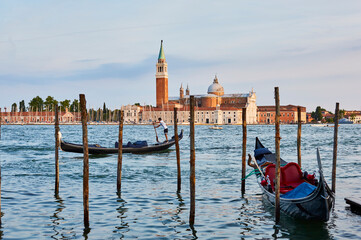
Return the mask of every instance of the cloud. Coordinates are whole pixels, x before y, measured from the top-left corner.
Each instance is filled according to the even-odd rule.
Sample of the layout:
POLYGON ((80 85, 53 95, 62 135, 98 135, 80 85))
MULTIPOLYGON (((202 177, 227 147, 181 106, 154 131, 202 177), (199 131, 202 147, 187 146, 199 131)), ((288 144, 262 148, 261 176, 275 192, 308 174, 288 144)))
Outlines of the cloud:
MULTIPOLYGON (((61 82, 88 81, 110 79, 118 79, 123 82, 131 82, 135 79, 139 79, 143 76, 149 74, 155 75, 155 71, 156 57, 150 57, 133 64, 127 63, 119 63, 115 62, 96 65, 95 67, 87 69, 80 69, 69 72, 60 72, 56 73, 30 74, 24 75, 12 74, 0 75, 0 83, 14 85, 27 83, 28 84, 33 84, 37 85, 42 84, 49 85, 61 81, 61 82)), ((217 61, 204 61, 188 59, 170 55, 171 56, 167 56, 167 62, 170 63, 171 71, 179 73, 183 71, 193 71, 197 69, 215 66, 225 62, 217 61)), ((99 61, 96 59, 80 59, 82 60, 75 60, 82 63, 99 61)))

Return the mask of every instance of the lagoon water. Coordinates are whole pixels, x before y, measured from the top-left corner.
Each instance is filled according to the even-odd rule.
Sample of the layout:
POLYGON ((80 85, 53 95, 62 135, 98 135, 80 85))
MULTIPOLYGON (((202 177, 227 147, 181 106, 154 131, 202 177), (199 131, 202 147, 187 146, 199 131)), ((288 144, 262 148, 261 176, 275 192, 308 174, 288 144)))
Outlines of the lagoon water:
MULTIPOLYGON (((361 125, 340 125, 339 130, 338 160, 336 192, 336 203, 329 222, 324 223, 296 220, 282 215, 279 226, 274 225, 273 209, 263 203, 261 192, 256 183, 254 174, 246 180, 246 193, 243 199, 240 192, 242 143, 242 126, 223 126, 223 130, 211 130, 206 126, 196 126, 196 211, 194 232, 188 225, 189 209, 189 126, 178 126, 186 132, 181 144, 182 191, 177 195, 176 159, 174 147, 167 152, 144 155, 123 154, 123 165, 122 195, 119 199, 116 194, 116 177, 117 155, 90 156, 90 232, 85 234, 83 224, 82 185, 82 154, 60 152, 60 198, 54 198, 54 126, 15 126, 3 125, 1 130, 0 155, 2 180, 1 205, 2 216, 1 239, 8 239, 179 239, 275 239, 361 239, 361 216, 352 213, 345 203, 344 197, 361 197, 361 125)), ((303 169, 313 173, 317 166, 316 155, 316 147, 320 148, 326 180, 331 185, 332 152, 333 144, 333 128, 302 125, 302 159, 303 169)), ((88 129, 89 143, 98 143, 107 147, 113 146, 118 134, 118 127, 113 125, 90 125, 88 129)), ((296 148, 297 125, 281 125, 281 157, 287 161, 297 161, 296 148)), ((248 126, 247 153, 253 153, 254 140, 257 135, 266 147, 274 151, 274 126, 248 126)), ((124 141, 146 140, 151 143, 155 142, 154 129, 150 126, 124 126, 124 141)), ((82 130, 80 125, 60 126, 65 141, 82 143, 82 130)), ((163 134, 158 130, 159 137, 164 140, 163 134)), ((247 173, 252 170, 248 166, 247 173)))

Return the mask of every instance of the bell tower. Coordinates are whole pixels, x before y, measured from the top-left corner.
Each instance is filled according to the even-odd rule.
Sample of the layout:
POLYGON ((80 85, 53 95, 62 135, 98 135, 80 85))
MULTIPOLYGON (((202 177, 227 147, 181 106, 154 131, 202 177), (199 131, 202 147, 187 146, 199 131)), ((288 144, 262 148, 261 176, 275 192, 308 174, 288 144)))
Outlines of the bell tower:
POLYGON ((188 85, 187 83, 186 95, 189 96, 190 94, 190 90, 188 86, 188 85))
POLYGON ((181 83, 180 92, 180 99, 184 98, 184 90, 182 86, 182 85, 181 83))
POLYGON ((167 65, 163 49, 163 40, 161 40, 161 44, 158 59, 158 61, 156 65, 157 70, 156 71, 156 103, 157 107, 161 107, 164 104, 168 103, 168 78, 167 65))

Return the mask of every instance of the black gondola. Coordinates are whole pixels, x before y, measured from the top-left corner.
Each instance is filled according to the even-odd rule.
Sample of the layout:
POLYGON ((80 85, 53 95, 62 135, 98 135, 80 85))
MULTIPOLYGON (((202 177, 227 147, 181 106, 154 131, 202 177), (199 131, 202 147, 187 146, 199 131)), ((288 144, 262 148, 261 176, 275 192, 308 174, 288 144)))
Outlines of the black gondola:
MULTIPOLYGON (((328 221, 332 207, 334 203, 334 194, 327 184, 324 178, 319 152, 317 148, 317 157, 319 169, 319 180, 311 179, 312 175, 308 175, 307 172, 302 173, 298 163, 288 163, 285 161, 281 160, 281 172, 281 184, 280 207, 281 211, 292 217, 309 220, 328 221), (291 182, 287 182, 289 178, 298 179, 299 183, 293 185, 291 182), (301 184, 310 189, 304 191, 304 193, 298 194, 301 188, 301 184), (287 170, 293 168, 291 172, 287 170), (293 195, 293 198, 288 198, 293 195)), ((276 160, 275 155, 262 145, 258 138, 256 138, 255 152, 255 156, 257 163, 261 163, 259 167, 263 173, 257 172, 257 181, 263 193, 263 198, 272 205, 274 206, 275 198, 273 180, 271 176, 273 171, 275 160, 276 160)), ((257 167, 257 165, 250 165, 253 167, 257 167)))
MULTIPOLYGON (((145 141, 140 141, 133 143, 128 142, 128 144, 122 146, 122 153, 130 153, 139 154, 157 152, 166 150, 175 144, 175 137, 173 136, 169 141, 153 144, 148 145, 145 141)), ((95 145, 88 145, 89 154, 111 154, 118 153, 118 147, 116 143, 114 148, 103 147, 97 144, 95 145)), ((61 150, 68 152, 83 153, 83 145, 66 142, 60 139, 60 144, 61 150)), ((183 137, 183 129, 178 136, 179 142, 183 137)))

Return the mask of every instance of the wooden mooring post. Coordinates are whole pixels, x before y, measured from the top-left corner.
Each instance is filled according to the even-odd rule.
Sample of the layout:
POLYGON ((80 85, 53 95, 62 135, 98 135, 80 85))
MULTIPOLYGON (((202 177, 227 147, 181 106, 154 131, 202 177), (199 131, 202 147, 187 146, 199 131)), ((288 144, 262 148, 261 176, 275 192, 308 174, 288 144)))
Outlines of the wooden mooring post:
POLYGON ((195 102, 194 95, 190 96, 190 210, 189 223, 192 228, 193 228, 194 224, 195 214, 195 164, 195 116, 194 112, 195 102))
POLYGON ((121 187, 122 169, 122 153, 123 135, 123 124, 124 112, 122 109, 119 113, 119 126, 118 145, 118 153, 117 172, 117 193, 120 198, 121 195, 121 187))
POLYGON ((298 117, 298 123, 297 140, 297 154, 298 164, 301 168, 301 129, 302 125, 301 114, 301 108, 299 105, 297 109, 298 117))
POLYGON ((175 106, 174 111, 174 127, 175 145, 176 149, 177 167, 177 193, 180 193, 181 189, 181 174, 180 157, 179 140, 178 136, 178 132, 177 121, 178 123, 177 114, 177 109, 175 106))
POLYGON ((337 101, 336 105, 334 121, 334 137, 333 152, 333 156, 332 175, 332 190, 335 194, 336 186, 336 172, 337 154, 338 137, 338 133, 339 115, 339 104, 337 101))
POLYGON ((84 155, 83 168, 83 202, 84 222, 84 226, 87 230, 89 227, 89 159, 88 146, 87 125, 87 119, 86 102, 85 95, 80 93, 79 98, 80 96, 81 117, 82 122, 83 142, 83 151, 84 155))
POLYGON ((245 193, 245 186, 246 168, 246 153, 247 135, 247 129, 246 116, 247 116, 246 112, 246 108, 243 108, 242 111, 242 125, 243 133, 242 152, 242 178, 241 187, 242 197, 245 193))
POLYGON ((55 107, 55 196, 58 197, 59 195, 59 123, 58 108, 58 104, 56 104, 55 107))
POLYGON ((276 130, 275 137, 275 142, 276 162, 276 171, 275 196, 275 220, 276 224, 279 223, 280 219, 280 138, 281 140, 280 133, 280 107, 279 92, 279 88, 275 86, 275 103, 276 107, 275 124, 275 132, 276 130))

